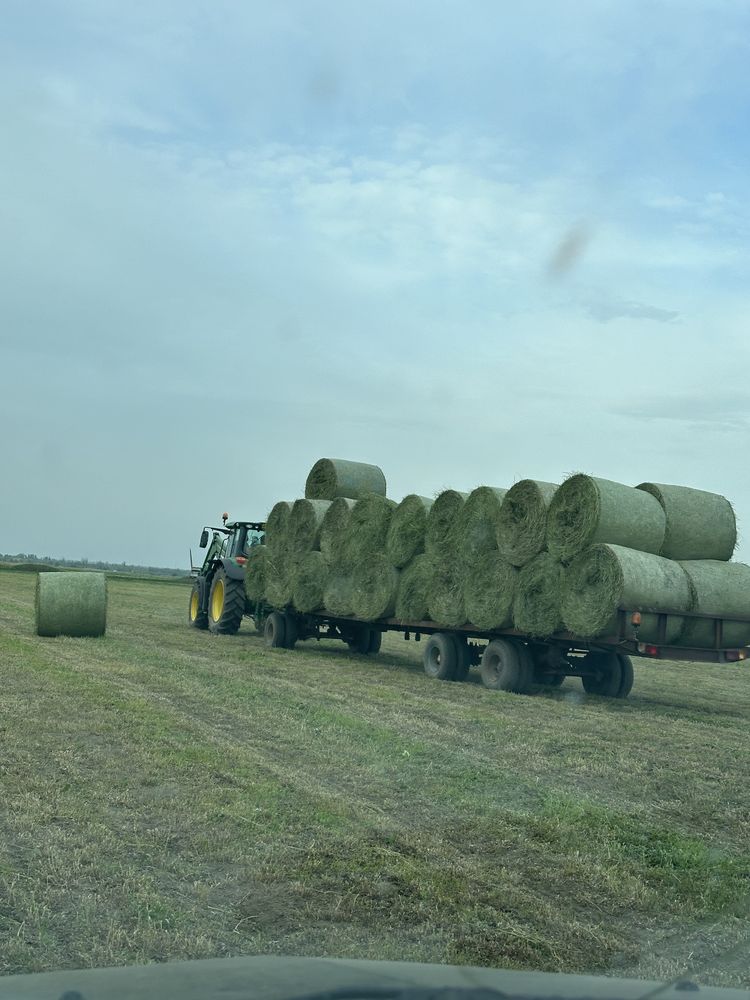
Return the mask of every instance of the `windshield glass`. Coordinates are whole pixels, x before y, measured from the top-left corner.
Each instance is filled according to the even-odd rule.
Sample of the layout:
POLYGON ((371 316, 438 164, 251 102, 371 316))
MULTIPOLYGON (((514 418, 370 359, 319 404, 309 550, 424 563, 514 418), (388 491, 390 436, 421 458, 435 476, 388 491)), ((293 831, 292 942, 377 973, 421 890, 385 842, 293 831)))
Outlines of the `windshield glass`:
POLYGON ((3 288, 0 305, 3 434, 0 500, 0 975, 260 954, 373 959, 750 987, 750 788, 747 742, 750 630, 750 476, 744 384, 748 357, 748 128, 750 9, 739 3, 440 0, 113 3, 109 0, 6 1, 1 42, 3 288), (254 518, 238 563, 220 533, 196 555, 201 525, 232 524, 254 518))

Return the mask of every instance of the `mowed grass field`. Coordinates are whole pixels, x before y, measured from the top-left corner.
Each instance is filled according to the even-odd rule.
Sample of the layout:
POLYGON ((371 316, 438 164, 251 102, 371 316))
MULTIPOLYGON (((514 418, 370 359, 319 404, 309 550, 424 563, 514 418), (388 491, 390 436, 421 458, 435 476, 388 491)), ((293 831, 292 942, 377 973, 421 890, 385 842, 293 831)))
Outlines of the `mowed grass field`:
POLYGON ((378 658, 355 657, 340 643, 301 643, 295 651, 267 650, 248 622, 236 637, 215 637, 186 627, 187 587, 166 582, 111 581, 109 627, 105 640, 39 639, 33 633, 34 574, 0 571, 0 973, 257 953, 346 956, 661 977, 687 972, 703 982, 750 986, 750 764, 748 731, 750 666, 637 663, 635 689, 626 703, 584 696, 578 680, 528 698, 485 690, 474 669, 467 684, 441 684, 422 674, 419 644, 388 637, 378 658))

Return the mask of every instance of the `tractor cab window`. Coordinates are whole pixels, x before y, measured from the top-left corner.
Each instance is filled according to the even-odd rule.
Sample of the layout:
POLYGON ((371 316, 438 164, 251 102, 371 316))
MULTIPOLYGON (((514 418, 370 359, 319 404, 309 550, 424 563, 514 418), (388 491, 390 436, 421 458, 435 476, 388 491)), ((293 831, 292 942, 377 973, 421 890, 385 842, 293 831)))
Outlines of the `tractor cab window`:
POLYGON ((249 530, 245 542, 245 552, 248 553, 255 547, 262 544, 262 532, 249 530))

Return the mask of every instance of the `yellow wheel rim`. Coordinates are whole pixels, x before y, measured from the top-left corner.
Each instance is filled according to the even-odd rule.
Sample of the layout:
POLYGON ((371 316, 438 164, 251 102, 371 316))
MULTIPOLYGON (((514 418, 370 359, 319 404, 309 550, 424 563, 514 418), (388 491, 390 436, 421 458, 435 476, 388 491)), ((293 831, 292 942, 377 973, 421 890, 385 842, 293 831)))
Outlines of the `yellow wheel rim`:
POLYGON ((211 601, 211 617, 215 622, 219 621, 223 613, 224 601, 224 584, 222 580, 216 580, 214 584, 211 601))
POLYGON ((191 596, 190 605, 190 617, 191 621, 195 621, 198 617, 199 606, 198 594, 196 590, 191 596))

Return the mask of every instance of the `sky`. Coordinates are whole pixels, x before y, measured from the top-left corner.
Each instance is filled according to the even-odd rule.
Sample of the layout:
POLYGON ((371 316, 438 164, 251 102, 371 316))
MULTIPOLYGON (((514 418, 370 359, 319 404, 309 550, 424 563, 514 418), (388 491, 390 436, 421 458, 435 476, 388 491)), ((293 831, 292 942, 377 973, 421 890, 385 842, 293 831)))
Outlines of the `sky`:
POLYGON ((307 471, 320 456, 370 461, 384 468, 390 496, 505 485, 527 477, 557 482, 577 470, 623 482, 680 483, 722 493, 735 503, 740 533, 738 557, 750 560, 749 396, 750 7, 740 1, 532 0, 521 5, 485 0, 190 2, 113 3, 108 0, 4 0, 0 52, 0 404, 2 469, 0 551, 184 567, 203 527, 226 511, 238 519, 264 519, 274 501, 302 496, 307 471))

